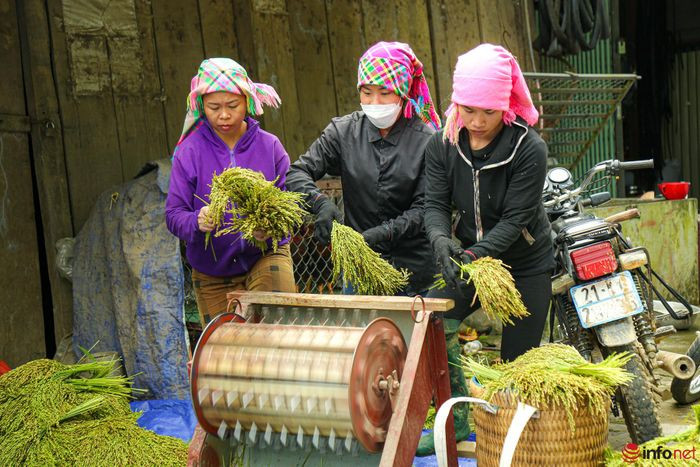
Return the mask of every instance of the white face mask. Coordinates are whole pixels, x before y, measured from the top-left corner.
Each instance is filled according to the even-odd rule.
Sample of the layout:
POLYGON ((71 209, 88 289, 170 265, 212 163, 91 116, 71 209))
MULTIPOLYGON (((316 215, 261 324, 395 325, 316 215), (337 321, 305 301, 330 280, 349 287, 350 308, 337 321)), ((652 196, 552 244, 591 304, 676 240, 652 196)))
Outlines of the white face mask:
POLYGON ((362 109, 372 124, 379 129, 385 129, 391 127, 397 120, 402 108, 401 102, 393 104, 389 104, 369 105, 361 104, 362 109))

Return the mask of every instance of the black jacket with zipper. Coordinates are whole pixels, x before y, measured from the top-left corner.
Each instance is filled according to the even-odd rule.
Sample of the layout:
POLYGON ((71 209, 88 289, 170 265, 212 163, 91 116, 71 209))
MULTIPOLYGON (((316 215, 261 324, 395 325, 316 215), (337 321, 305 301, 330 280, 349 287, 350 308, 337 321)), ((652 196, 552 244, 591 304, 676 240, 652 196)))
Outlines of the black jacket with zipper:
POLYGON ((431 247, 426 237, 423 223, 425 178, 424 173, 424 148, 434 131, 414 115, 410 120, 401 116, 386 136, 382 137, 379 131, 362 112, 354 112, 346 116, 334 118, 321 135, 300 158, 291 165, 286 178, 287 189, 308 194, 312 198, 320 191, 314 182, 327 174, 341 177, 343 193, 345 224, 360 232, 379 225, 385 225, 390 233, 390 240, 377 246, 382 256, 395 267, 408 269, 411 273, 406 291, 409 295, 422 292, 432 284, 436 270, 431 247))
POLYGON ((546 174, 547 146, 538 134, 519 117, 512 125, 505 127, 498 143, 480 169, 476 170, 468 146, 468 135, 464 129, 460 133, 459 148, 442 139, 442 130, 432 136, 426 148, 426 176, 425 223, 428 237, 432 244, 441 236, 451 237, 451 215, 453 204, 458 211, 455 235, 462 243, 463 248, 471 250, 477 257, 489 256, 500 259, 511 268, 513 275, 525 276, 543 273, 553 269, 554 263, 550 224, 545 213, 541 198, 546 174))

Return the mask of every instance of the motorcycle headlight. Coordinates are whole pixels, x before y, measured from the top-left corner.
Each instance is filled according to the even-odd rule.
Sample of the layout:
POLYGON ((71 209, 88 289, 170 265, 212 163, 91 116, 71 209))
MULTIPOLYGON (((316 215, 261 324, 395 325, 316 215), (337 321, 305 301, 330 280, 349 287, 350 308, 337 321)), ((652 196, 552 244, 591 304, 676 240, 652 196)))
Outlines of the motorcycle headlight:
POLYGON ((547 175, 547 179, 551 182, 558 185, 568 183, 571 179, 571 173, 566 169, 562 167, 555 167, 549 171, 547 175))
POLYGON ((648 258, 646 252, 641 250, 634 251, 623 253, 618 256, 618 260, 622 270, 631 270, 636 269, 645 265, 648 263, 648 258))

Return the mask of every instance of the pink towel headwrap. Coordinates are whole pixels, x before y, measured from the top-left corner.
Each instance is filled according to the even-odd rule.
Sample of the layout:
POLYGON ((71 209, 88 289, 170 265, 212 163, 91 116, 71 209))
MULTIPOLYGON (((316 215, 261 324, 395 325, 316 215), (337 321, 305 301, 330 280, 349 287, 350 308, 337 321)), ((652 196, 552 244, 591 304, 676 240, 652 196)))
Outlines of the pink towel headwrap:
POLYGON ((510 125, 518 115, 530 125, 535 125, 539 116, 532 102, 529 90, 518 64, 513 55, 501 46, 490 44, 481 44, 458 58, 453 77, 453 92, 451 98, 452 103, 445 113, 447 117, 443 138, 457 145, 459 130, 464 127, 455 104, 478 108, 504 111, 503 122, 510 125))

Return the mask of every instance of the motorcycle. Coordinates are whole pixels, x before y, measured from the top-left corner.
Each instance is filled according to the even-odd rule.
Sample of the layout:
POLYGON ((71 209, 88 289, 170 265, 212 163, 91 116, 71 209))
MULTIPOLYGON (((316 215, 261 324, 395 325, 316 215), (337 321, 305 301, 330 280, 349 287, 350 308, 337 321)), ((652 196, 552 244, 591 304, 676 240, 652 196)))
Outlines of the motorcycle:
MULTIPOLYGON (((690 305, 651 269, 648 251, 643 247, 634 247, 622 236, 620 223, 639 216, 639 210, 631 209, 603 219, 586 212, 584 208, 600 205, 612 198, 607 186, 620 171, 653 168, 653 160, 622 162, 615 159, 597 163, 586 173, 577 187, 568 169, 556 167, 549 170, 543 191, 543 202, 552 226, 552 235, 557 266, 552 281, 552 313, 558 323, 559 334, 564 342, 574 346, 583 357, 590 361, 597 361, 613 353, 630 352, 634 356, 626 365, 626 370, 635 377, 628 385, 619 387, 613 399, 613 413, 618 417, 621 411, 633 442, 639 444, 662 435, 655 402, 663 393, 652 370, 658 367, 670 372, 675 378, 688 379, 695 373, 695 363, 687 356, 658 350, 657 340, 675 331, 672 325, 656 328, 654 320, 653 295, 663 302, 672 318, 681 319, 661 296, 651 278, 657 278, 693 315, 690 305)), ((554 331, 554 319, 550 319, 550 331, 554 331)))

